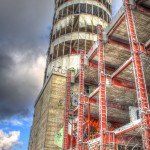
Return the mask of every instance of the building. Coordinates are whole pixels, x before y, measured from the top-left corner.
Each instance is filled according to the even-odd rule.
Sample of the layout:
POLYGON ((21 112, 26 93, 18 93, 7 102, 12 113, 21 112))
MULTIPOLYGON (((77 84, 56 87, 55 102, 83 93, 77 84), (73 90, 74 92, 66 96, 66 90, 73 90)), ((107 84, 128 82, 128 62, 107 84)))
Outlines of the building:
MULTIPOLYGON (((47 63, 45 71, 45 75, 43 88, 40 93, 36 101, 35 105, 35 109, 33 122, 30 135, 29 150, 42 150, 40 149, 49 150, 56 150, 61 148, 62 142, 62 137, 64 122, 64 111, 66 95, 66 79, 67 75, 66 73, 68 69, 72 69, 75 73, 79 69, 80 57, 80 51, 85 51, 83 52, 88 53, 88 51, 97 40, 97 24, 101 24, 105 29, 111 19, 111 0, 74 0, 70 1, 64 0, 55 0, 55 12, 53 22, 53 26, 50 38, 50 44, 47 55, 47 63)), ((77 91, 77 85, 75 89, 77 91)))
POLYGON ((48 52, 47 66, 45 76, 45 80, 48 78, 51 71, 54 67, 62 68, 63 69, 67 69, 72 67, 76 69, 77 67, 78 69, 79 61, 79 54, 81 50, 88 51, 96 40, 97 40, 97 28, 96 30, 97 24, 101 25, 105 28, 110 21, 111 19, 111 0, 74 0, 70 1, 64 0, 56 0, 55 3, 55 13, 53 23, 53 27, 51 35, 50 46, 48 52))
MULTIPOLYGON (((109 12, 106 16, 105 10, 101 11, 100 5, 95 6, 94 3, 100 4, 104 7, 100 2, 87 0, 85 4, 81 1, 75 0, 58 3, 56 3, 56 11, 54 19, 54 24, 57 17, 57 10, 63 9, 63 15, 72 11, 71 15, 67 15, 66 19, 74 14, 74 18, 78 17, 73 25, 71 29, 73 30, 78 27, 76 36, 73 31, 70 34, 69 21, 62 21, 68 26, 56 35, 56 28, 54 25, 48 55, 44 86, 35 104, 35 113, 30 137, 29 150, 35 150, 42 149, 46 150, 61 149, 65 150, 69 149, 74 150, 127 150, 150 150, 150 108, 149 104, 150 100, 150 25, 150 0, 124 0, 124 3, 116 15, 105 29, 106 21, 109 21, 109 12), (103 22, 100 17, 99 23, 95 18, 95 14, 99 14, 99 12, 103 12, 103 22), (92 12, 93 16, 89 13, 88 19, 86 19, 85 13, 83 18, 81 12, 86 12, 92 12), (97 24, 93 22, 91 26, 93 20, 97 21, 97 24), (73 4, 73 6, 68 6, 68 4, 73 4), (91 1, 93 5, 89 6, 91 1), (87 8, 92 8, 91 11, 87 8), (76 6, 75 2, 78 2, 76 6), (65 33, 63 37, 62 33, 65 33), (69 9, 71 7, 74 9, 69 9)), ((103 1, 108 11, 110 7, 109 2, 103 1)))

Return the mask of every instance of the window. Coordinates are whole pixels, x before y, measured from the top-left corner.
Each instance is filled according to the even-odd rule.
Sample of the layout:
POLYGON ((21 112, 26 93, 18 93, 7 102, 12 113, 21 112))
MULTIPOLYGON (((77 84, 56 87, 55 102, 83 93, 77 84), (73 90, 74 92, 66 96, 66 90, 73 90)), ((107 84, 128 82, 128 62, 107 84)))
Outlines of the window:
POLYGON ((74 14, 79 14, 80 13, 79 10, 79 4, 75 4, 74 7, 74 14))
POLYGON ((73 14, 73 5, 70 5, 68 8, 68 14, 73 14))
POLYGON ((92 5, 89 5, 88 3, 87 8, 87 12, 88 14, 92 14, 92 5))
POLYGON ((103 18, 103 11, 100 7, 99 10, 99 15, 98 16, 102 18, 103 18))
POLYGON ((99 16, 98 15, 98 7, 94 6, 93 7, 93 15, 99 16))
POLYGON ((80 13, 86 13, 86 4, 80 4, 80 13))

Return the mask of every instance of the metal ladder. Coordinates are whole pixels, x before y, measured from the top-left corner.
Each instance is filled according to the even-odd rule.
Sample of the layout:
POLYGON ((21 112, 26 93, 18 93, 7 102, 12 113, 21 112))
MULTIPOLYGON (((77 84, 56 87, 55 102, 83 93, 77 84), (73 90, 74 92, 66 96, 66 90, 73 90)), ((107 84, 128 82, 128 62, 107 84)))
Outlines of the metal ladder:
POLYGON ((64 121, 64 130, 63 145, 63 149, 66 150, 67 150, 68 142, 68 132, 69 118, 68 119, 69 115, 69 106, 70 102, 71 88, 71 72, 72 71, 68 70, 67 79, 67 83, 66 87, 67 91, 66 98, 65 106, 64 121))
POLYGON ((81 51, 80 58, 80 65, 79 80, 79 85, 80 99, 78 109, 78 118, 79 116, 78 121, 78 129, 77 146, 78 150, 82 150, 83 136, 83 120, 84 110, 83 112, 84 106, 84 53, 85 52, 81 51))
POLYGON ((149 118, 150 120, 150 115, 148 112, 149 106, 147 94, 145 80, 144 76, 143 67, 141 63, 141 59, 140 55, 143 51, 142 52, 141 47, 137 37, 135 25, 132 12, 131 9, 130 1, 128 0, 124 0, 125 9, 125 13, 126 21, 130 43, 132 49, 131 52, 133 64, 133 69, 134 71, 136 88, 137 96, 138 101, 139 111, 141 115, 141 131, 143 142, 143 147, 145 150, 149 150, 150 148, 150 125, 149 118))

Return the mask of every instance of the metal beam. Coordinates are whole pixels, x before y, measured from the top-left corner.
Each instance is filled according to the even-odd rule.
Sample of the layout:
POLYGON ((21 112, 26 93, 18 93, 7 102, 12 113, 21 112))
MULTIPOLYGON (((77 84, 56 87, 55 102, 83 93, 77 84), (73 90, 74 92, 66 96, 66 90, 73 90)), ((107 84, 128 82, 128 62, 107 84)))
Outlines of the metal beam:
POLYGON ((68 149, 68 131, 69 119, 68 121, 69 111, 70 98, 71 92, 71 72, 72 71, 68 70, 67 79, 67 85, 66 90, 67 88, 66 93, 67 91, 66 96, 65 109, 64 124, 64 129, 63 144, 63 149, 66 150, 68 149))
POLYGON ((89 62, 89 67, 96 69, 98 69, 98 63, 89 62))
POLYGON ((77 139, 77 146, 78 150, 82 150, 83 134, 83 118, 84 112, 83 114, 84 102, 84 53, 85 52, 81 51, 80 58, 80 64, 79 79, 79 88, 80 94, 79 99, 79 103, 78 110, 79 108, 78 113, 78 121, 77 136, 78 134, 77 139))
POLYGON ((104 48, 103 33, 102 26, 98 26, 98 35, 99 33, 98 37, 99 39, 98 56, 99 66, 98 70, 99 74, 99 116, 100 120, 99 118, 100 130, 100 150, 106 150, 106 146, 107 140, 106 141, 107 136, 105 132, 107 131, 107 111, 106 106, 107 108, 106 99, 106 79, 105 70, 104 53, 104 48))
POLYGON ((111 76, 112 79, 118 75, 120 73, 132 63, 132 57, 130 57, 127 61, 118 68, 111 76))
MULTIPOLYGON (((100 42, 96 41, 89 51, 87 57, 88 55, 88 60, 91 61, 92 61, 92 60, 97 54, 97 50, 99 43, 100 42)), ((124 43, 113 39, 112 38, 108 38, 108 42, 122 47, 128 50, 130 50, 130 45, 124 43)))
POLYGON ((126 49, 126 50, 130 50, 130 45, 128 44, 126 44, 120 41, 110 38, 109 37, 108 42, 116 45, 117 45, 126 49))
POLYGON ((85 96, 84 99, 84 103, 93 105, 97 105, 97 100, 93 98, 91 99, 87 96, 85 96))
MULTIPOLYGON (((117 103, 119 102, 110 101, 112 100, 107 100, 107 107, 112 108, 118 109, 122 111, 127 111, 128 113, 129 109, 128 106, 117 103)), ((94 105, 98 106, 98 102, 97 99, 91 98, 90 100, 88 96, 84 96, 84 103, 88 105, 90 104, 91 106, 94 105)), ((79 108, 77 106, 73 112, 71 110, 69 114, 72 115, 74 113, 76 116, 79 108)))
POLYGON ((131 90, 135 91, 135 82, 132 82, 121 78, 115 77, 117 78, 113 78, 111 83, 113 83, 111 84, 117 87, 122 88, 129 90, 131 90))
POLYGON ((122 15, 119 19, 119 21, 118 19, 116 23, 111 30, 108 35, 108 37, 114 33, 118 27, 123 21, 125 19, 125 15, 122 15))
MULTIPOLYGON (((108 64, 105 62, 105 67, 106 71, 114 72, 116 69, 116 67, 112 65, 108 64)), ((91 60, 93 61, 89 62, 89 67, 93 68, 98 69, 98 62, 95 60, 91 60)))
POLYGON ((150 149, 150 124, 149 120, 150 118, 150 114, 148 113, 149 107, 149 105, 147 93, 145 82, 144 74, 143 71, 143 67, 141 61, 140 54, 141 56, 141 50, 140 45, 141 45, 138 41, 138 37, 137 39, 135 24, 133 18, 133 14, 131 8, 129 4, 129 0, 125 0, 124 3, 125 8, 126 12, 126 18, 128 30, 128 34, 130 41, 131 50, 131 54, 133 61, 133 69, 135 76, 135 81, 137 94, 137 98, 139 106, 139 111, 141 118, 142 135, 143 141, 143 149, 147 150, 150 149))
POLYGON ((113 34, 113 33, 122 22, 123 21, 125 17, 124 13, 125 11, 124 10, 124 6, 122 6, 114 17, 113 20, 112 19, 109 25, 104 31, 109 37, 111 34, 113 34))
POLYGON ((79 72, 75 75, 75 79, 79 78, 79 72))
MULTIPOLYGON (((136 87, 135 86, 135 82, 134 82, 127 80, 117 77, 112 79, 111 84, 116 87, 125 89, 135 91, 136 87)), ((98 86, 98 84, 94 84, 93 81, 85 81, 85 85, 92 85, 96 87, 98 86)), ((147 86, 147 91, 149 95, 150 93, 150 86, 147 86)), ((111 79, 108 75, 107 78, 109 80, 111 80, 111 79)))
POLYGON ((117 136, 127 133, 136 129, 139 127, 140 127, 141 123, 141 122, 140 118, 139 120, 137 120, 134 122, 132 122, 126 125, 115 130, 114 129, 115 136, 117 136))
POLYGON ((88 97, 89 102, 88 107, 88 142, 90 139, 90 128, 91 130, 90 124, 91 115, 90 117, 91 110, 91 106, 89 98, 88 97))
POLYGON ((97 88, 89 95, 89 99, 92 99, 97 93, 98 95, 99 89, 99 87, 97 88))
MULTIPOLYGON (((127 80, 117 77, 116 77, 114 78, 113 78, 111 82, 112 85, 117 87, 122 88, 129 90, 131 90, 135 91, 136 87, 135 86, 135 82, 134 82, 127 80)), ((99 85, 92 82, 94 81, 85 81, 85 85, 92 85, 97 87, 99 85)), ((145 87, 147 88, 147 93, 150 94, 150 86, 145 87)), ((79 73, 77 73, 75 77, 78 78, 79 77, 79 73)), ((108 75, 107 78, 109 80, 111 80, 111 79, 108 75)))
MULTIPOLYGON (((136 90, 135 83, 136 82, 129 81, 121 78, 115 77, 117 78, 113 78, 111 84, 112 82, 112 86, 113 85, 120 88, 124 88, 128 90, 132 90, 135 91, 136 90)), ((150 94, 150 86, 147 86, 146 89, 147 89, 147 93, 150 94)), ((109 78, 108 76, 107 78, 109 78)))
POLYGON ((97 49, 99 44, 99 41, 96 41, 89 51, 87 55, 89 61, 90 61, 94 58, 97 53, 97 49))

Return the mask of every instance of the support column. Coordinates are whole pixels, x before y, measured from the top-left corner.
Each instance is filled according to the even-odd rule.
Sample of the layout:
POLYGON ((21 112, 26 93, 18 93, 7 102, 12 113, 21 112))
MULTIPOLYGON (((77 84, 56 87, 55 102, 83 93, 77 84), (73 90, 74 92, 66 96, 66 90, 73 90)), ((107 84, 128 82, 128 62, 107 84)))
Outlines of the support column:
POLYGON ((81 51, 80 60, 80 65, 79 80, 79 88, 80 96, 79 100, 80 98, 78 109, 78 121, 77 136, 77 148, 78 150, 82 150, 83 138, 83 117, 84 113, 83 115, 84 100, 84 53, 85 52, 81 51))
POLYGON ((125 9, 126 13, 126 18, 128 30, 128 32, 130 43, 131 53, 133 64, 133 69, 135 77, 135 81, 136 87, 137 95, 139 110, 141 118, 141 125, 143 144, 143 149, 146 150, 150 150, 150 115, 148 112, 149 106, 147 94, 143 69, 140 56, 142 52, 140 49, 141 46, 138 40, 136 33, 135 25, 134 22, 131 8, 129 0, 124 0, 125 9))
POLYGON ((90 139, 90 99, 88 99, 89 103, 88 104, 88 142, 90 139))
MULTIPOLYGON (((70 149, 73 149, 73 139, 74 135, 73 137, 74 127, 74 115, 72 115, 73 120, 72 118, 71 131, 71 141, 70 139, 71 143, 70 141, 71 145, 70 143, 70 149)), ((73 114, 74 114, 74 113, 73 112, 73 114)))
POLYGON ((99 41, 98 56, 99 60, 98 61, 99 65, 98 63, 99 68, 98 73, 99 71, 99 109, 100 131, 100 150, 106 150, 106 135, 105 133, 107 129, 107 118, 106 113, 107 115, 106 106, 106 94, 105 96, 106 89, 106 85, 105 68, 104 60, 103 43, 102 26, 98 26, 98 32, 99 36, 98 34, 99 41))
POLYGON ((70 101, 71 87, 71 72, 72 71, 68 70, 67 78, 67 82, 66 91, 67 92, 66 97, 65 109, 64 118, 64 130, 63 145, 63 150, 67 150, 68 148, 68 131, 69 119, 68 121, 69 113, 69 107, 70 101))

